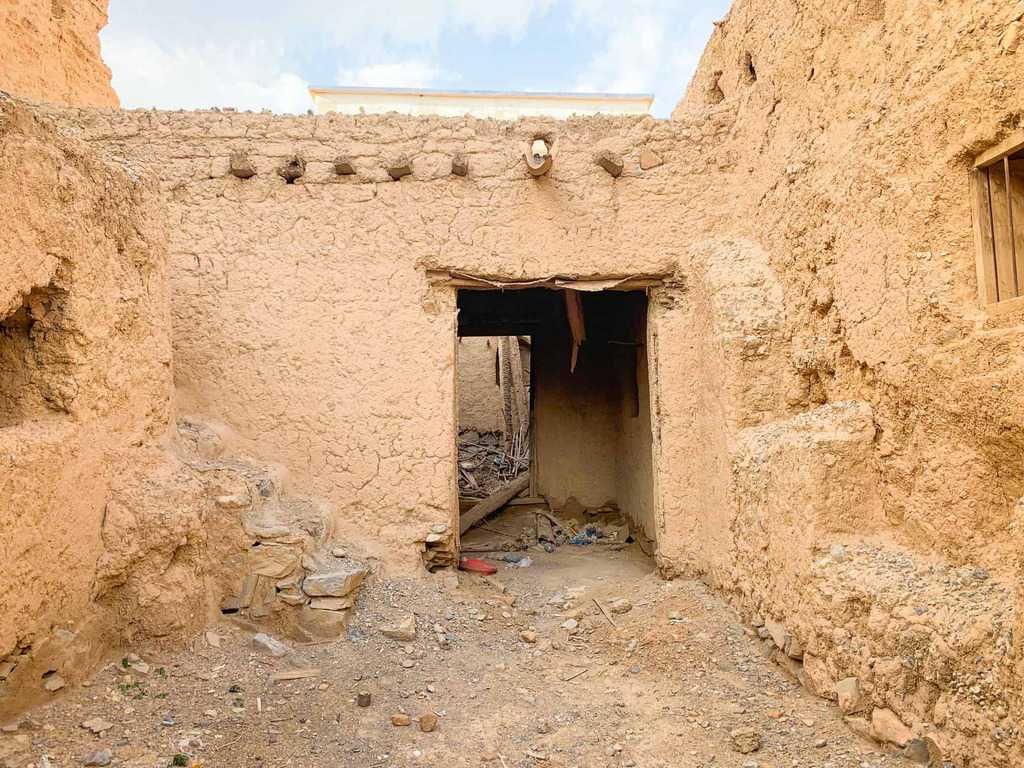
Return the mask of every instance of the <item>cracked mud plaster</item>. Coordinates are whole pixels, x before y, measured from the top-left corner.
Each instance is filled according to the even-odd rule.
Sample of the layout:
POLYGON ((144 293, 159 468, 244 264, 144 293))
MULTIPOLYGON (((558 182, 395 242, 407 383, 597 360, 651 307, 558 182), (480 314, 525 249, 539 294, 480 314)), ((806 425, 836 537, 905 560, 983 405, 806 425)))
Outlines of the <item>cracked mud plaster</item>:
MULTIPOLYGON (((229 112, 179 113, 39 109, 42 118, 161 185, 160 214, 168 229, 176 404, 232 426, 236 449, 287 467, 289 485, 330 503, 336 522, 396 569, 416 565, 418 538, 454 510, 454 305, 450 290, 428 286, 424 272, 432 267, 511 280, 551 275, 668 274, 674 287, 658 289, 650 302, 658 558, 664 572, 699 572, 765 631, 770 653, 818 694, 832 698, 840 681, 858 678, 869 729, 872 710, 887 711, 957 764, 997 768, 1021 763, 1023 625, 1018 614, 1024 396, 1018 384, 1022 333, 1017 316, 992 317, 979 308, 967 176, 971 158, 1020 127, 1011 99, 1024 85, 1018 54, 998 48, 1011 16, 996 1, 810 4, 740 0, 714 32, 691 86, 670 121, 611 117, 517 122, 399 117, 279 117, 229 112), (538 134, 550 139, 555 158, 547 176, 531 179, 521 162, 524 149, 538 134), (244 150, 257 174, 243 181, 229 173, 230 156, 244 150), (603 151, 623 157, 623 173, 615 179, 593 161, 603 151), (298 155, 306 172, 289 186, 276 171, 298 155), (395 182, 387 173, 388 158, 409 157, 412 173, 395 182), (665 162, 644 172, 639 162, 645 148, 665 162), (470 160, 466 177, 450 174, 456 154, 470 160), (349 158, 354 174, 337 175, 337 157, 349 158)), ((23 285, 49 285, 56 267, 41 257, 17 268, 23 285)))

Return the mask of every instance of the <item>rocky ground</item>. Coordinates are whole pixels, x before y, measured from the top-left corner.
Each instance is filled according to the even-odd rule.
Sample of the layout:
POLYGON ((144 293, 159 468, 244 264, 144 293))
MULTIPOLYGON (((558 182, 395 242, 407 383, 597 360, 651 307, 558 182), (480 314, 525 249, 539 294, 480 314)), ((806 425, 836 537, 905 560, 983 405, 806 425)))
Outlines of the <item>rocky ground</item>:
MULTIPOLYGON (((360 593, 346 640, 306 645, 253 640, 260 628, 227 618, 183 650, 126 649, 83 687, 59 692, 51 704, 5 726, 0 736, 0 765, 41 768, 89 764, 159 768, 172 765, 334 767, 435 766, 552 767, 589 766, 722 768, 894 768, 911 765, 850 733, 834 706, 807 694, 760 654, 758 638, 739 624, 736 613, 696 581, 661 582, 638 547, 564 546, 553 553, 530 551, 530 567, 503 564, 491 578, 447 571, 420 581, 369 580, 360 593), (400 638, 415 615, 415 638, 400 638)), ((478 545, 503 528, 501 518, 468 537, 478 545)))

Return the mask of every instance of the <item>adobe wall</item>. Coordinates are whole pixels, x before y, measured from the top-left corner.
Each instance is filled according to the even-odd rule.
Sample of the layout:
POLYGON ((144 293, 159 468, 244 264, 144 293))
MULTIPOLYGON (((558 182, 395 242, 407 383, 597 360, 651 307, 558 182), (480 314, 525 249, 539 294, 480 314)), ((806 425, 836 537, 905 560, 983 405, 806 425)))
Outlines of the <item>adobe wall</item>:
POLYGON ((99 33, 107 21, 108 0, 19 0, 0 4, 0 90, 22 98, 43 102, 87 106, 118 106, 119 101, 111 86, 111 73, 101 59, 99 33))
POLYGON ((457 349, 458 399, 458 428, 480 431, 504 431, 502 411, 501 389, 495 378, 497 347, 497 337, 465 337, 459 339, 457 349))
MULTIPOLYGON (((496 379, 496 357, 498 350, 498 337, 467 337, 459 338, 456 353, 457 357, 458 393, 458 424, 460 429, 468 429, 480 432, 503 432, 505 428, 501 388, 496 379)), ((529 392, 530 376, 531 347, 521 342, 520 351, 525 385, 529 392)))
POLYGON ((23 105, 0 97, 0 279, 0 717, 51 696, 59 679, 68 684, 84 678, 110 647, 131 636, 164 636, 195 628, 205 621, 206 591, 199 553, 209 529, 201 483, 175 458, 160 448, 171 419, 171 355, 166 267, 166 236, 156 187, 101 159, 87 146, 52 133, 23 105))
POLYGON ((505 279, 543 277, 557 273, 593 277, 630 274, 674 274, 680 255, 671 190, 685 190, 693 180, 676 172, 697 149, 678 139, 673 125, 648 118, 521 122, 389 117, 286 117, 228 112, 185 113, 68 111, 52 114, 63 129, 102 147, 109 155, 161 178, 168 206, 176 390, 180 412, 226 423, 238 437, 231 450, 246 451, 289 469, 287 482, 330 504, 338 526, 396 568, 418 567, 421 543, 433 524, 452 522, 454 511, 454 290, 428 282, 427 269, 447 269, 505 279), (558 159, 549 177, 535 180, 525 172, 521 154, 536 135, 548 135, 558 159), (626 157, 626 172, 615 180, 593 161, 600 149, 611 149, 626 157), (232 153, 244 153, 257 175, 243 180, 228 173, 232 153), (305 161, 305 174, 291 185, 277 172, 296 155, 305 161), (413 174, 395 182, 385 169, 402 156, 411 159, 413 174), (642 148, 663 154, 664 164, 643 171, 637 159, 642 148), (340 154, 352 158, 357 174, 339 177, 333 163, 340 154), (451 174, 455 154, 465 154, 471 167, 467 178, 451 174))
POLYGON ((724 128, 703 144, 717 183, 733 192, 730 214, 706 229, 715 236, 695 263, 685 320, 694 332, 673 361, 661 348, 659 376, 681 382, 678 394, 697 405, 680 421, 668 416, 660 431, 693 430, 695 451, 661 457, 677 469, 660 475, 692 512, 682 537, 670 538, 662 553, 731 593, 765 639, 766 650, 820 694, 832 698, 855 683, 860 697, 850 707, 851 726, 892 741, 907 737, 886 728, 887 710, 955 765, 1002 766, 1021 763, 1021 513, 1024 398, 1018 383, 1023 336, 1019 316, 994 317, 979 308, 968 180, 971 159, 1022 125, 1014 95, 1024 87, 1018 44, 1024 5, 998 2, 812 3, 741 0, 717 27, 674 121, 697 129, 713 122, 724 128), (689 381, 685 371, 699 367, 703 381, 689 381))
POLYGON ((280 118, 240 113, 52 112, 54 123, 161 182, 169 227, 176 396, 182 410, 227 423, 238 435, 231 447, 279 464, 331 506, 333 520, 393 565, 413 566, 429 525, 448 521, 454 506, 454 295, 425 277, 430 267, 516 280, 562 273, 583 277, 646 273, 666 275, 666 287, 651 292, 649 333, 655 466, 653 517, 663 571, 697 573, 733 597, 773 657, 819 695, 843 699, 852 726, 891 742, 922 736, 949 761, 980 768, 1020 764, 1024 625, 1019 616, 1024 415, 1018 368, 1023 337, 1017 316, 991 317, 978 307, 967 174, 971 158, 1021 125, 1013 97, 1024 84, 1013 37, 1021 10, 989 0, 811 3, 741 0, 716 31, 686 97, 669 123, 640 118, 502 122, 389 117, 280 118), (521 152, 537 134, 551 139, 557 159, 550 176, 536 181, 523 171, 521 152), (599 149, 613 149, 628 160, 622 177, 613 179, 593 162, 599 149), (258 173, 245 181, 228 173, 230 154, 244 152, 258 173), (276 173, 296 154, 306 161, 305 174, 291 185, 276 173), (413 174, 396 183, 386 173, 402 155, 411 159, 413 174), (357 174, 338 177, 332 161, 341 153, 353 157, 357 174), (468 177, 450 174, 454 154, 469 156, 468 177), (664 161, 642 170, 638 161, 645 148, 664 161))

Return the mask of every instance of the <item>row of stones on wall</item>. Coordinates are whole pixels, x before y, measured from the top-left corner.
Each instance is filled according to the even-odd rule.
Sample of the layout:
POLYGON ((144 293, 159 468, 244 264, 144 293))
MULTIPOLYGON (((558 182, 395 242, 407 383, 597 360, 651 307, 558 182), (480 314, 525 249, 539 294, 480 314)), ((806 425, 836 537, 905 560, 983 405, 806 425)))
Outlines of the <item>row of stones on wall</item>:
MULTIPOLYGON (((524 155, 524 164, 529 175, 536 177, 545 175, 553 165, 554 157, 545 141, 538 139, 524 155)), ((257 175, 257 169, 247 153, 240 151, 231 153, 228 170, 230 175, 247 181, 257 175)), ((618 178, 626 167, 623 156, 604 149, 594 155, 593 162, 614 178, 618 178)), ((306 161, 297 155, 288 159, 276 172, 286 183, 293 184, 306 174, 306 161)), ((384 168, 389 178, 395 182, 413 174, 413 165, 411 159, 403 156, 387 163, 384 168)), ((641 170, 646 171, 662 165, 665 161, 650 148, 642 148, 639 153, 638 163, 641 170)), ((354 162, 349 157, 339 156, 333 162, 334 174, 339 177, 352 177, 358 175, 354 162)), ((466 178, 470 173, 469 159, 465 155, 457 154, 451 157, 451 175, 466 178)))

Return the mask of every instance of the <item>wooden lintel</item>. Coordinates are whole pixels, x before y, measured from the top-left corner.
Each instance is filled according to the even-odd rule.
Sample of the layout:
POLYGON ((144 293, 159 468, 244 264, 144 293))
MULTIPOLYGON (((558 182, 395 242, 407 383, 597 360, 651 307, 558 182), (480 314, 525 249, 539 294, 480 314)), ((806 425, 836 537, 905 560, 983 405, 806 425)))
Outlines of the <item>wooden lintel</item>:
POLYGON ((979 169, 992 165, 1001 160, 1005 156, 1014 154, 1019 151, 1024 149, 1024 131, 1018 131, 1002 142, 983 153, 975 159, 974 168, 979 169))
POLYGON ((440 270, 430 270, 427 275, 431 284, 469 290, 523 290, 533 288, 547 288, 556 289, 573 288, 586 291, 591 286, 590 290, 606 290, 629 291, 660 287, 664 285, 663 276, 652 275, 646 276, 635 276, 582 278, 578 279, 571 278, 553 277, 522 281, 505 281, 456 275, 440 270))

